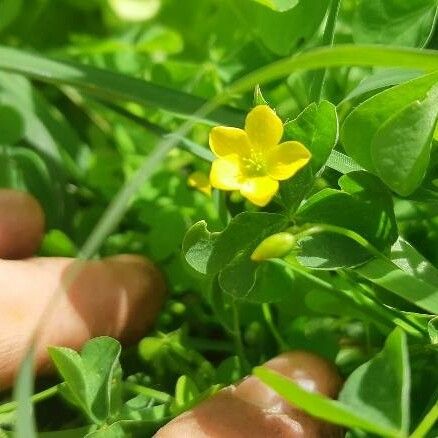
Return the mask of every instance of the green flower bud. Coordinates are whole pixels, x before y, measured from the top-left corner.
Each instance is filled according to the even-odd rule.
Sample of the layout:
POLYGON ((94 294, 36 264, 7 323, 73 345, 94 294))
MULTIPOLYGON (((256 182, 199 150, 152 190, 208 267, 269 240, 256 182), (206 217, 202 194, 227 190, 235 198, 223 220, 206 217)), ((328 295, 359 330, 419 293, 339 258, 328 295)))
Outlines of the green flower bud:
POLYGON ((281 232, 270 236, 261 242, 253 252, 251 256, 251 260, 259 262, 268 259, 275 258, 279 258, 284 256, 290 252, 295 246, 296 241, 295 236, 289 233, 285 232, 281 232))

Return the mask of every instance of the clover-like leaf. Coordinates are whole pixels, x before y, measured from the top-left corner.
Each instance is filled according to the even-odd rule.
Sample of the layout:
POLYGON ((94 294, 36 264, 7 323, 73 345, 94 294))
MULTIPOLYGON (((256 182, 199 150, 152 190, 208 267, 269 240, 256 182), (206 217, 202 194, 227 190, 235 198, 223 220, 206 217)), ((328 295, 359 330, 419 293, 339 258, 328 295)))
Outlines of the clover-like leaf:
POLYGON ((313 36, 317 30, 323 19, 327 10, 329 4, 329 0, 312 1, 300 1, 292 7, 288 8, 281 7, 282 12, 280 12, 279 6, 291 4, 291 0, 262 0, 258 2, 251 0, 240 0, 235 3, 235 7, 239 9, 248 26, 261 42, 271 51, 278 55, 288 55, 313 36), (291 25, 291 23, 300 23, 300 25, 291 25), (265 6, 275 6, 269 8, 265 6))
POLYGON ((338 139, 338 120, 336 108, 333 104, 327 101, 323 101, 318 104, 313 103, 306 108, 297 118, 284 124, 285 133, 284 135, 287 140, 293 140, 301 142, 312 153, 312 158, 310 162, 312 169, 315 174, 324 166, 332 150, 336 144, 338 139))
POLYGON ((410 81, 384 91, 367 100, 357 107, 345 120, 341 135, 342 142, 348 154, 362 166, 366 169, 380 176, 391 189, 403 196, 411 194, 420 184, 426 172, 429 161, 431 143, 438 115, 438 93, 437 89, 438 73, 436 72, 410 81), (409 132, 405 129, 409 126, 409 132))
POLYGON ((406 436, 409 428, 410 413, 409 409, 410 373, 406 333, 398 327, 389 336, 382 351, 353 372, 346 381, 339 397, 340 401, 357 411, 363 417, 387 428, 391 428, 399 431, 400 436, 406 436))
MULTIPOLYGON (((310 197, 297 212, 297 220, 301 223, 313 223, 330 224, 353 231, 360 235, 381 251, 388 250, 397 237, 397 231, 390 192, 385 187, 376 177, 369 173, 362 171, 348 173, 339 179, 339 184, 343 190, 325 189, 310 197)), ((323 269, 333 269, 338 267, 357 266, 373 257, 367 250, 348 237, 330 233, 323 233, 301 240, 301 251, 298 258, 302 264, 309 267, 323 269)))
POLYGON ((427 42, 433 30, 433 25, 436 18, 437 8, 437 4, 435 0, 359 0, 357 6, 355 18, 353 26, 353 36, 355 41, 359 43, 386 44, 416 47, 423 47, 427 42))
POLYGON ((183 245, 183 252, 188 264, 198 272, 205 275, 212 276, 219 274, 219 284, 224 291, 236 297, 245 298, 255 286, 257 269, 279 269, 284 273, 284 268, 272 267, 260 267, 269 262, 259 263, 252 261, 250 257, 255 248, 267 237, 280 231, 286 226, 287 220, 285 216, 278 214, 259 212, 244 212, 233 218, 228 226, 221 233, 212 233, 208 231, 206 223, 202 221, 194 225, 187 233, 183 245))
POLYGON ((68 400, 78 406, 88 417, 91 421, 97 424, 102 424, 117 413, 121 406, 121 370, 119 359, 121 348, 120 343, 111 337, 97 337, 86 343, 80 354, 70 348, 62 347, 49 347, 49 353, 58 371, 64 380, 64 394, 68 400))

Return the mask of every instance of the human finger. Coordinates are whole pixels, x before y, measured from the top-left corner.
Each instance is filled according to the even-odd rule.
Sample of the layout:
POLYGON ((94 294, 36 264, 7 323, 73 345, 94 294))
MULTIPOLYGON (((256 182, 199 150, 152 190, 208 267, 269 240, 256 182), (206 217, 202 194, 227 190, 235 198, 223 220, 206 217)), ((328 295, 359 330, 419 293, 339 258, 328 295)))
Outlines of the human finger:
MULTIPOLYGON (((337 438, 343 435, 341 428, 323 422, 310 416, 289 404, 276 393, 254 376, 250 376, 237 385, 228 387, 204 402, 174 419, 158 431, 155 438, 244 438, 286 437, 295 438, 337 438)), ((336 397, 341 387, 341 379, 334 366, 325 360, 311 353, 297 351, 283 354, 269 361, 264 365, 284 375, 306 389, 312 392, 318 392, 329 397, 336 397)))
POLYGON ((30 257, 35 253, 40 245, 44 234, 45 218, 43 210, 37 200, 31 195, 25 192, 9 189, 0 189, 0 258, 7 259, 18 259, 30 257))
POLYGON ((35 343, 35 366, 37 372, 44 372, 50 364, 46 346, 52 345, 63 346, 78 349, 89 339, 96 336, 107 335, 129 342, 141 336, 152 324, 164 299, 165 291, 163 278, 156 268, 147 260, 139 256, 119 256, 100 261, 79 262, 69 258, 36 258, 18 261, 0 260, 0 307, 1 311, 0 326, 0 390, 11 385, 21 361, 37 328, 35 343), (56 293, 61 284, 67 289, 60 294, 56 293))

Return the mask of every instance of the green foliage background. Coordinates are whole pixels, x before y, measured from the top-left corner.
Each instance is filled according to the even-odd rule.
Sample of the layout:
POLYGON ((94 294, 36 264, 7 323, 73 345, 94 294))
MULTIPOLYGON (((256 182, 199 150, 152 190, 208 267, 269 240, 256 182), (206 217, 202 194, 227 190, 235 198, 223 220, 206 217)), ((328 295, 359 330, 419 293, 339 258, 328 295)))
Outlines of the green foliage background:
MULTIPOLYGON (((350 437, 372 436, 407 437, 436 436, 438 381, 437 323, 438 305, 438 214, 437 201, 438 35, 435 29, 437 0, 69 0, 0 0, 0 186, 25 189, 40 199, 49 221, 40 255, 93 257, 133 251, 151 257, 166 274, 170 296, 153 332, 131 348, 121 348, 113 338, 96 338, 79 354, 61 347, 49 351, 63 382, 37 382, 36 426, 41 437, 151 436, 160 425, 216 391, 222 385, 232 383, 280 351, 302 348, 334 360, 347 380, 338 402, 307 393, 261 367, 254 372, 288 399, 314 415, 346 426, 350 437), (209 171, 208 132, 214 124, 241 126, 248 109, 259 102, 268 102, 285 122, 285 139, 300 140, 312 151, 313 161, 294 178, 283 183, 278 197, 261 212, 234 194, 213 193, 212 198, 187 186, 188 177, 194 170, 209 171), (282 230, 296 234, 299 246, 287 256, 254 263, 249 257, 263 239, 282 230), (62 396, 63 404, 50 397, 62 396)), ((15 390, 18 407, 7 393, 0 407, 0 433, 28 438, 38 435, 29 416, 30 370, 26 362, 15 390)))

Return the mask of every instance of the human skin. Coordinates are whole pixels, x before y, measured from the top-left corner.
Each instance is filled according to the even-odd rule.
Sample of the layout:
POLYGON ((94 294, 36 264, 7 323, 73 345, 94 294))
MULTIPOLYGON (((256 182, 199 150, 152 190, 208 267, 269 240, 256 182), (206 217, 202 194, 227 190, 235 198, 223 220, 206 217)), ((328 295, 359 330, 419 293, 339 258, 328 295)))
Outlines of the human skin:
MULTIPOLYGON (((0 390, 11 387, 19 366, 32 340, 35 348, 35 369, 37 373, 44 373, 50 370, 50 362, 47 352, 48 345, 64 346, 78 349, 92 337, 106 335, 117 338, 124 342, 131 342, 139 338, 152 325, 165 297, 165 285, 161 275, 151 262, 141 256, 121 255, 102 260, 81 262, 71 258, 26 258, 22 260, 0 260, 0 390)), ((35 200, 28 195, 8 190, 0 190, 0 254, 4 257, 30 257, 40 244, 43 233, 44 216, 39 214, 39 207, 35 200), (18 238, 24 234, 26 239, 18 238)))
MULTIPOLYGON (((158 431, 154 438, 267 438, 339 438, 343 436, 342 429, 315 419, 288 403, 272 390, 252 375, 236 385, 229 386, 201 404, 177 417, 158 431)), ((342 381, 335 367, 325 360, 313 354, 302 351, 296 351, 283 354, 269 361, 265 365, 292 380, 308 391, 317 392, 332 398, 336 397, 342 385, 342 381)))
MULTIPOLYGON (((159 272, 149 261, 140 256, 122 255, 98 261, 80 262, 70 258, 27 258, 23 260, 0 260, 0 390, 10 387, 30 343, 34 341, 36 373, 52 371, 46 346, 55 345, 79 349, 91 337, 107 335, 129 342, 138 339, 153 322, 165 297, 164 282, 159 272)), ((229 386, 191 410, 177 417, 157 432, 156 438, 263 438, 267 437, 314 438, 339 438, 343 430, 313 418, 289 404, 252 375, 236 385, 229 386)), ((44 216, 37 203, 27 195, 0 190, 0 254, 4 257, 30 257, 39 246, 43 233, 44 216)), ((265 365, 293 380, 308 391, 316 391, 333 398, 337 396, 342 381, 332 364, 308 352, 289 352, 268 361, 265 365)))

